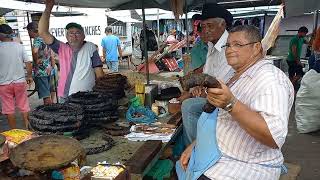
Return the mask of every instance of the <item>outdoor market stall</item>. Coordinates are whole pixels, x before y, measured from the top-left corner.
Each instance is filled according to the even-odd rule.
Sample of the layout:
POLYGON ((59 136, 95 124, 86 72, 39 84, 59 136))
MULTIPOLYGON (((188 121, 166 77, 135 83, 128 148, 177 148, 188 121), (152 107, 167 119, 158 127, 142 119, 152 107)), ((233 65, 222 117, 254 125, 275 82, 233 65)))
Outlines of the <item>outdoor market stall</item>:
MULTIPOLYGON (((180 129, 181 113, 169 115, 168 110, 164 111, 165 116, 159 118, 150 110, 148 111, 154 115, 151 117, 144 113, 148 110, 141 106, 138 107, 143 111, 127 111, 136 103, 132 101, 129 109, 128 104, 128 97, 134 97, 136 91, 125 90, 127 97, 123 98, 123 94, 118 92, 123 91, 127 83, 126 77, 119 74, 108 74, 103 78, 97 82, 93 92, 81 92, 71 95, 66 103, 40 106, 31 113, 30 129, 37 134, 27 131, 15 130, 3 133, 7 138, 7 145, 14 141, 15 145, 11 147, 10 159, 15 166, 30 171, 34 171, 32 175, 42 176, 59 175, 70 176, 69 170, 76 168, 76 172, 71 172, 80 176, 80 166, 87 165, 81 172, 93 172, 93 176, 104 175, 105 179, 110 174, 100 172, 105 170, 105 166, 112 164, 112 168, 121 166, 122 170, 118 173, 120 177, 124 172, 129 173, 131 177, 141 178, 146 175, 157 161, 164 150, 174 139, 180 129), (65 146, 74 144, 61 141, 54 141, 55 138, 64 138, 64 136, 71 136, 79 140, 77 143, 81 145, 80 151, 86 153, 86 159, 85 163, 74 162, 75 159, 84 155, 60 150, 64 149, 76 149, 65 146), (39 147, 32 145, 34 153, 28 162, 17 161, 18 156, 16 156, 15 149, 19 148, 19 154, 24 154, 31 153, 27 148, 31 142, 35 142, 39 147), (62 159, 56 165, 48 166, 49 159, 62 159), (48 147, 44 148, 43 141, 37 142, 42 137, 48 140, 48 147), (57 156, 61 153, 71 160, 66 161, 57 156), (40 159, 42 163, 35 163, 34 159, 40 159), (19 141, 15 141, 14 138, 19 138, 19 141), (61 136, 52 136, 52 134, 56 134, 61 136), (96 165, 100 162, 104 165, 96 165), (35 169, 34 165, 40 166, 35 169), (121 100, 124 104, 120 105, 121 100), (70 153, 75 156, 69 156, 70 153), (31 137, 32 141, 28 141, 31 137)), ((21 175, 19 170, 15 171, 14 168, 10 171, 17 176, 21 175)), ((10 158, 6 152, 4 160, 10 158)), ((3 163, 7 164, 8 160, 3 163)), ((3 166, 12 167, 7 165, 3 166)))
MULTIPOLYGON (((83 92, 76 94, 70 98, 71 103, 75 103, 83 107, 81 112, 69 110, 65 112, 60 112, 55 114, 62 113, 64 118, 70 119, 74 120, 72 124, 64 124, 60 119, 53 116, 51 117, 42 114, 33 116, 33 121, 42 123, 38 123, 38 131, 43 129, 39 127, 48 126, 45 130, 53 130, 56 134, 61 128, 60 124, 69 131, 71 127, 77 131, 82 131, 81 127, 88 124, 83 123, 83 118, 90 119, 92 126, 98 124, 100 129, 94 129, 87 132, 88 134, 85 138, 79 137, 80 143, 82 143, 87 154, 87 161, 86 165, 92 166, 96 166, 98 162, 102 162, 102 166, 106 166, 119 162, 119 166, 125 165, 124 171, 128 170, 132 178, 142 179, 156 162, 164 150, 175 137, 180 130, 180 126, 181 115, 179 112, 165 117, 157 118, 161 124, 152 124, 148 126, 144 126, 139 123, 135 122, 136 128, 132 129, 131 124, 128 120, 134 118, 139 119, 146 115, 144 109, 142 112, 133 112, 131 118, 123 117, 127 109, 123 112, 117 112, 120 114, 111 114, 106 112, 114 112, 117 110, 110 108, 118 105, 104 101, 110 97, 121 96, 122 90, 117 89, 102 93, 110 93, 110 96, 104 97, 93 93, 83 92), (137 133, 145 132, 143 139, 150 134, 165 133, 170 132, 170 137, 165 140, 137 141, 133 141, 138 136, 123 136, 130 132, 137 133), (86 95, 95 97, 86 101, 86 95), (53 123, 59 124, 59 127, 54 127, 50 125, 53 123), (38 121, 41 119, 46 121, 38 121), (113 123, 116 119, 117 123, 113 123), (115 118, 109 118, 116 116, 115 118)), ((117 9, 131 8, 148 7, 170 8, 169 1, 142 1, 139 3, 133 3, 133 1, 112 1, 104 2, 94 1, 89 7, 107 7, 117 9), (116 4, 108 4, 110 3, 118 3, 116 4)), ((125 83, 114 83, 111 77, 106 78, 109 82, 99 84, 94 88, 97 92, 112 88, 117 88, 119 84, 123 85, 125 83), (104 86, 109 88, 100 88, 104 86)), ((60 5, 88 6, 86 1, 59 1, 60 5)), ((148 57, 146 57, 146 66, 147 78, 142 83, 148 85, 150 81, 148 63, 148 57)), ((194 3, 197 1, 185 1, 187 6, 190 2, 191 7, 199 7, 194 3)), ((184 5, 178 5, 182 7, 173 10, 179 14, 180 9, 184 10, 184 5)), ((157 59, 163 55, 159 53, 149 59, 157 59)), ((151 94, 151 91, 145 91, 143 93, 147 99, 147 93, 151 94)), ((64 129, 59 134, 69 135, 64 129)), ((93 172, 100 172, 97 167, 93 172)), ((126 108, 131 108, 127 104, 126 108)), ((148 103, 149 107, 152 104, 148 103)), ((38 110, 42 110, 40 107, 38 110)))

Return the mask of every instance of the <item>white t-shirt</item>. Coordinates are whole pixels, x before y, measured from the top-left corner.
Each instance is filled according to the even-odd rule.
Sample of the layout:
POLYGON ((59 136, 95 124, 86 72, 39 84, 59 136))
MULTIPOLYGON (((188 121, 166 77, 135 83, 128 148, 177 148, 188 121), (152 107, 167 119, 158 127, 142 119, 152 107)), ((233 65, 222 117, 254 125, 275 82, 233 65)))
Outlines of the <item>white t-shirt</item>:
POLYGON ((33 62, 28 57, 23 45, 16 42, 0 42, 0 85, 4 85, 12 83, 25 82, 25 76, 24 63, 29 62, 33 62))

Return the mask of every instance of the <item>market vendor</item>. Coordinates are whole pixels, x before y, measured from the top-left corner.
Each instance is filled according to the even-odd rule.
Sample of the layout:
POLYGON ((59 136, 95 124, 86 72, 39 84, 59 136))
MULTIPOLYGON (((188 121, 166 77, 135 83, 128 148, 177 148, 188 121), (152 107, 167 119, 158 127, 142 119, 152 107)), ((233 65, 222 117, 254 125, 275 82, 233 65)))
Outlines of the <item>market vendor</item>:
MULTIPOLYGON (((225 49, 221 48, 227 41, 228 33, 226 29, 232 25, 233 18, 230 12, 221 6, 217 4, 213 3, 207 3, 209 4, 204 4, 201 17, 201 30, 202 28, 201 37, 203 40, 208 41, 208 51, 206 55, 207 59, 205 64, 203 68, 203 73, 213 76, 223 81, 223 82, 227 82, 234 75, 234 71, 230 65, 228 65, 225 55, 225 49)), ((206 95, 203 88, 199 87, 195 87, 192 91, 185 96, 180 99, 183 100, 181 108, 182 113, 183 129, 183 137, 184 145, 188 145, 194 140, 195 140, 197 128, 197 122, 202 112, 202 108, 206 102, 206 95)))
POLYGON ((45 0, 46 7, 40 19, 39 23, 39 27, 38 31, 40 36, 44 41, 53 51, 59 55, 60 70, 59 74, 58 91, 58 95, 61 103, 63 102, 67 96, 68 96, 79 91, 91 91, 95 83, 95 78, 99 78, 103 76, 102 62, 98 53, 96 45, 88 41, 84 41, 85 37, 84 31, 83 27, 79 24, 75 23, 70 23, 66 26, 67 34, 66 32, 67 43, 59 42, 54 36, 49 33, 49 21, 51 12, 54 5, 54 0, 45 0))
MULTIPOLYGON (((217 147, 221 153, 221 157, 218 155, 214 164, 204 170, 202 179, 214 179, 218 180, 231 179, 263 179, 274 180, 279 179, 282 165, 284 161, 281 150, 288 132, 288 121, 291 109, 294 99, 294 89, 289 79, 281 70, 277 68, 269 61, 263 58, 260 32, 255 26, 238 26, 230 30, 228 39, 224 47, 228 63, 236 72, 227 83, 221 82, 222 88, 209 88, 207 99, 210 103, 219 109, 216 120, 216 133, 212 134, 212 131, 205 132, 207 128, 204 128, 201 137, 197 135, 197 139, 185 150, 180 159, 182 168, 187 168, 188 163, 192 148, 199 141, 205 137, 216 138, 217 147)), ((196 149, 200 154, 203 149, 196 149)), ((212 158, 212 155, 206 158, 212 158)))

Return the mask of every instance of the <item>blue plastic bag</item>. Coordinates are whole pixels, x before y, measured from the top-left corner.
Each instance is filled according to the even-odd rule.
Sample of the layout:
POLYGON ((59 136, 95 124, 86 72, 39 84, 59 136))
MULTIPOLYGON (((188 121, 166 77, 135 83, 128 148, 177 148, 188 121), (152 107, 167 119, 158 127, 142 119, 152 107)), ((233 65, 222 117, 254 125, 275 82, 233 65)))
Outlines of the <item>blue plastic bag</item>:
POLYGON ((127 112, 126 113, 126 118, 129 122, 140 123, 145 123, 149 124, 155 122, 157 118, 156 114, 151 110, 151 109, 140 106, 136 107, 130 106, 127 112), (140 114, 143 116, 139 117, 135 117, 134 118, 135 114, 140 114))

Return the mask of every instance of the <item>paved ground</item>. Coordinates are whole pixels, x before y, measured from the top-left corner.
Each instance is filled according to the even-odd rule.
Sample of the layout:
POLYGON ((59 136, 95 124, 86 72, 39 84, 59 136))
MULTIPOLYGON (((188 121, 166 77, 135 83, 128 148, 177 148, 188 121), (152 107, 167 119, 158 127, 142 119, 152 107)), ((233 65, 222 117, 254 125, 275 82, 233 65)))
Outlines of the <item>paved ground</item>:
MULTIPOLYGON (((320 131, 310 134, 298 134, 296 128, 296 123, 294 117, 294 111, 292 111, 289 123, 289 131, 287 139, 283 149, 282 149, 285 157, 285 161, 291 163, 295 164, 300 165, 302 169, 298 178, 298 180, 320 180, 320 131)), ((38 99, 35 93, 30 99, 31 107, 34 108, 43 103, 38 99)), ((2 115, 0 115, 0 132, 8 129, 7 123, 5 117, 2 115)), ((21 118, 18 115, 18 127, 21 128, 23 127, 21 118)))
POLYGON ((297 134, 296 123, 294 116, 294 111, 292 111, 289 122, 289 132, 284 146, 282 149, 285 159, 285 161, 291 163, 295 164, 300 165, 302 169, 297 179, 300 180, 320 180, 320 130, 314 133, 306 134, 297 134))

